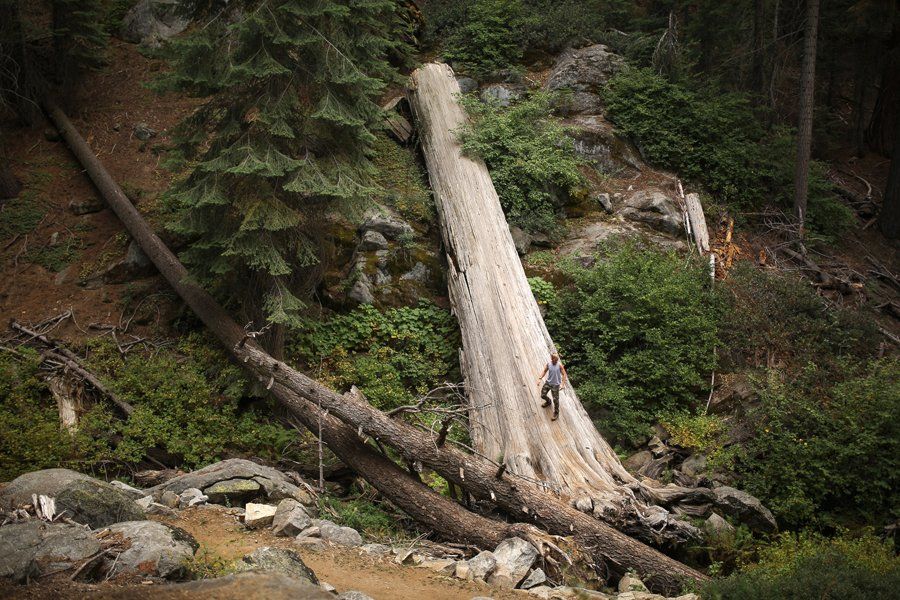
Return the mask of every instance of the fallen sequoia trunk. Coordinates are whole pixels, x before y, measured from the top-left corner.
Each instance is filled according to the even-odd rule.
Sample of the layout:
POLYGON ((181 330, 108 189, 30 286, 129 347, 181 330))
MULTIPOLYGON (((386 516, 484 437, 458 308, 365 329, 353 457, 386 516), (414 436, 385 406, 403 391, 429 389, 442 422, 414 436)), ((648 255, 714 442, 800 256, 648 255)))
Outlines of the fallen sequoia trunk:
POLYGON ((704 580, 705 576, 568 505, 536 483, 498 471, 495 462, 438 444, 430 434, 402 421, 391 419, 358 397, 340 395, 263 352, 209 295, 189 280, 185 269, 147 224, 65 116, 55 105, 48 103, 44 107, 110 207, 173 288, 240 363, 253 372, 275 397, 314 432, 321 422, 322 439, 336 455, 414 519, 448 537, 488 547, 514 534, 529 539, 546 550, 551 541, 533 526, 499 522, 476 515, 431 490, 359 439, 362 432, 392 446, 405 458, 422 462, 478 498, 493 502, 517 518, 537 523, 555 534, 574 537, 583 552, 605 562, 615 573, 633 569, 644 576, 648 584, 663 592, 678 591, 685 580, 704 580))
POLYGON ((645 540, 677 543, 700 533, 695 528, 659 505, 719 503, 710 490, 663 486, 651 481, 638 481, 624 468, 614 451, 599 433, 570 385, 560 392, 560 420, 553 421, 541 406, 535 382, 554 346, 532 294, 487 167, 482 160, 463 156, 454 132, 466 123, 466 114, 457 99, 460 89, 450 66, 432 63, 422 66, 412 74, 409 96, 437 206, 448 263, 448 285, 453 311, 459 321, 463 347, 461 361, 470 407, 470 427, 476 450, 484 456, 500 459, 510 472, 541 483, 581 508, 645 540))

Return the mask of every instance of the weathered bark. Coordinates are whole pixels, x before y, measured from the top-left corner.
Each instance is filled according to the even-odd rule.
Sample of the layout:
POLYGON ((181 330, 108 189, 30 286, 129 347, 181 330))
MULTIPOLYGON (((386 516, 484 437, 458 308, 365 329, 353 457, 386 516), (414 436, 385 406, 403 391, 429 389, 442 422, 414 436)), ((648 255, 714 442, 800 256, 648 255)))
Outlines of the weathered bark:
POLYGON ((804 49, 801 73, 798 124, 797 153, 795 168, 794 187, 794 198, 795 212, 799 225, 799 239, 803 238, 806 219, 813 121, 815 82, 816 47, 818 28, 819 0, 806 0, 806 24, 804 38, 804 49))
POLYGON ((618 573, 631 568, 646 576, 648 583, 661 591, 678 591, 685 579, 702 580, 705 576, 568 506, 533 482, 508 476, 497 478, 496 464, 478 456, 468 455, 448 446, 438 447, 429 434, 403 422, 393 420, 360 399, 338 394, 264 353, 205 291, 191 283, 183 266, 149 227, 58 107, 47 103, 46 108, 72 150, 115 213, 167 281, 241 364, 258 377, 279 401, 313 431, 317 431, 322 407, 326 412, 321 419, 323 439, 336 455, 369 481, 391 501, 417 521, 449 537, 488 547, 511 535, 520 535, 542 544, 541 532, 524 524, 505 524, 475 515, 423 485, 357 438, 361 432, 392 445, 405 458, 420 461, 474 495, 496 502, 515 516, 538 522, 559 535, 573 535, 585 550, 605 561, 618 573))

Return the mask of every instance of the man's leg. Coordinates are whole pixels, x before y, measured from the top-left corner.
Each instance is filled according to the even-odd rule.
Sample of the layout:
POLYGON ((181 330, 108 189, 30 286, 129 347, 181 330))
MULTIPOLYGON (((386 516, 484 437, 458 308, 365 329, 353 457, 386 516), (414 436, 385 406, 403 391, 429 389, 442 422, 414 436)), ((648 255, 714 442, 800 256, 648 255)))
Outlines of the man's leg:
POLYGON ((552 386, 552 392, 554 411, 553 415, 552 420, 556 420, 559 415, 559 404, 560 390, 560 386, 552 386))
POLYGON ((548 393, 551 389, 550 383, 543 383, 545 384, 542 386, 540 398, 544 400, 544 403, 540 406, 545 407, 549 406, 551 402, 550 397, 548 397, 548 393))

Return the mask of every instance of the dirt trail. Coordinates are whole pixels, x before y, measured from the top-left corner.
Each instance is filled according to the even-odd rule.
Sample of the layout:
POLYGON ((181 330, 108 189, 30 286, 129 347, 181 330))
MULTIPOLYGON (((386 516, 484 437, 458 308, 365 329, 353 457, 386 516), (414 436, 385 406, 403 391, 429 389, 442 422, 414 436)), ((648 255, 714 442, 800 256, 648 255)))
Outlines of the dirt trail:
POLYGON ((227 559, 237 559, 262 546, 273 546, 296 550, 319 579, 336 587, 338 591, 356 590, 364 592, 378 600, 468 600, 477 596, 488 596, 497 600, 521 598, 520 593, 505 591, 483 584, 461 581, 420 567, 396 565, 391 557, 370 557, 355 549, 332 546, 323 551, 315 551, 294 545, 291 539, 275 537, 270 530, 247 531, 235 518, 215 506, 180 510, 180 518, 160 520, 184 529, 191 533, 201 545, 201 552, 227 559))
MULTIPOLYGON (((327 545, 326 550, 316 551, 294 545, 291 538, 275 537, 270 530, 247 531, 225 508, 211 505, 180 510, 177 518, 150 517, 181 528, 192 534, 201 546, 196 555, 209 564, 225 565, 263 546, 280 547, 295 550, 321 581, 331 584, 340 592, 354 590, 363 592, 377 600, 468 600, 479 596, 502 600, 521 599, 524 593, 500 589, 483 584, 461 581, 426 568, 395 564, 392 555, 381 557, 368 556, 358 549, 327 545)), ((149 585, 139 583, 134 587, 122 587, 112 582, 100 584, 82 584, 69 581, 69 572, 28 586, 11 586, 0 582, 0 599, 39 600, 50 598, 57 600, 72 600, 95 597, 119 590, 128 596, 128 588, 146 594, 149 585)), ((241 600, 256 600, 249 597, 241 600)))

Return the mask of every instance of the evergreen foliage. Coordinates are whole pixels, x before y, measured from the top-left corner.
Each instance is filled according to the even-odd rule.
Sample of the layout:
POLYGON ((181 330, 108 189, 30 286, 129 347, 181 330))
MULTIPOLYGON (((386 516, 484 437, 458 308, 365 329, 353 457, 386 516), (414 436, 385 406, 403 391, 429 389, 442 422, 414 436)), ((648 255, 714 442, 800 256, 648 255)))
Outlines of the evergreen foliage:
POLYGON ((642 439, 656 420, 664 413, 687 409, 693 405, 698 391, 708 384, 709 373, 715 366, 714 352, 721 301, 708 289, 708 276, 702 265, 688 262, 674 254, 642 249, 630 244, 612 251, 589 270, 574 265, 567 268, 572 283, 558 290, 557 302, 548 308, 547 320, 580 398, 594 417, 601 432, 615 440, 630 442, 642 439))
MULTIPOLYGON (((793 169, 795 148, 791 131, 784 129, 767 130, 751 109, 747 96, 737 94, 702 94, 679 84, 670 82, 647 69, 629 69, 612 79, 605 94, 605 100, 611 117, 619 128, 638 142, 647 160, 657 165, 678 170, 682 176, 701 183, 719 200, 746 208, 758 207, 771 198, 784 207, 789 206, 793 196, 793 169)), ((835 198, 831 185, 825 178, 823 165, 813 162, 810 173, 809 210, 810 227, 825 238, 832 239, 852 224, 852 212, 835 198)))
POLYGON ((104 27, 106 10, 103 0, 52 0, 54 42, 56 47, 57 73, 67 78, 71 69, 81 70, 89 68, 97 68, 103 64, 108 35, 104 27))
POLYGON ((573 142, 566 134, 566 130, 551 112, 552 94, 537 92, 508 107, 502 107, 495 103, 484 103, 473 97, 463 97, 462 102, 472 119, 472 124, 465 127, 459 132, 464 152, 482 158, 487 165, 508 221, 529 231, 551 232, 557 223, 557 213, 566 201, 583 196, 586 191, 586 180, 579 168, 581 163, 575 153, 573 142))
POLYGON ((180 150, 194 168, 169 196, 179 215, 170 228, 192 241, 182 256, 194 275, 206 283, 226 282, 234 289, 242 289, 250 318, 259 319, 260 308, 269 322, 285 325, 298 323, 296 316, 302 304, 294 289, 300 269, 316 264, 315 224, 329 208, 360 204, 373 193, 369 155, 381 117, 376 98, 394 73, 387 59, 399 46, 392 38, 396 4, 390 0, 262 0, 246 4, 242 18, 229 26, 221 25, 222 19, 173 45, 173 68, 160 85, 214 97, 183 124, 180 150))

